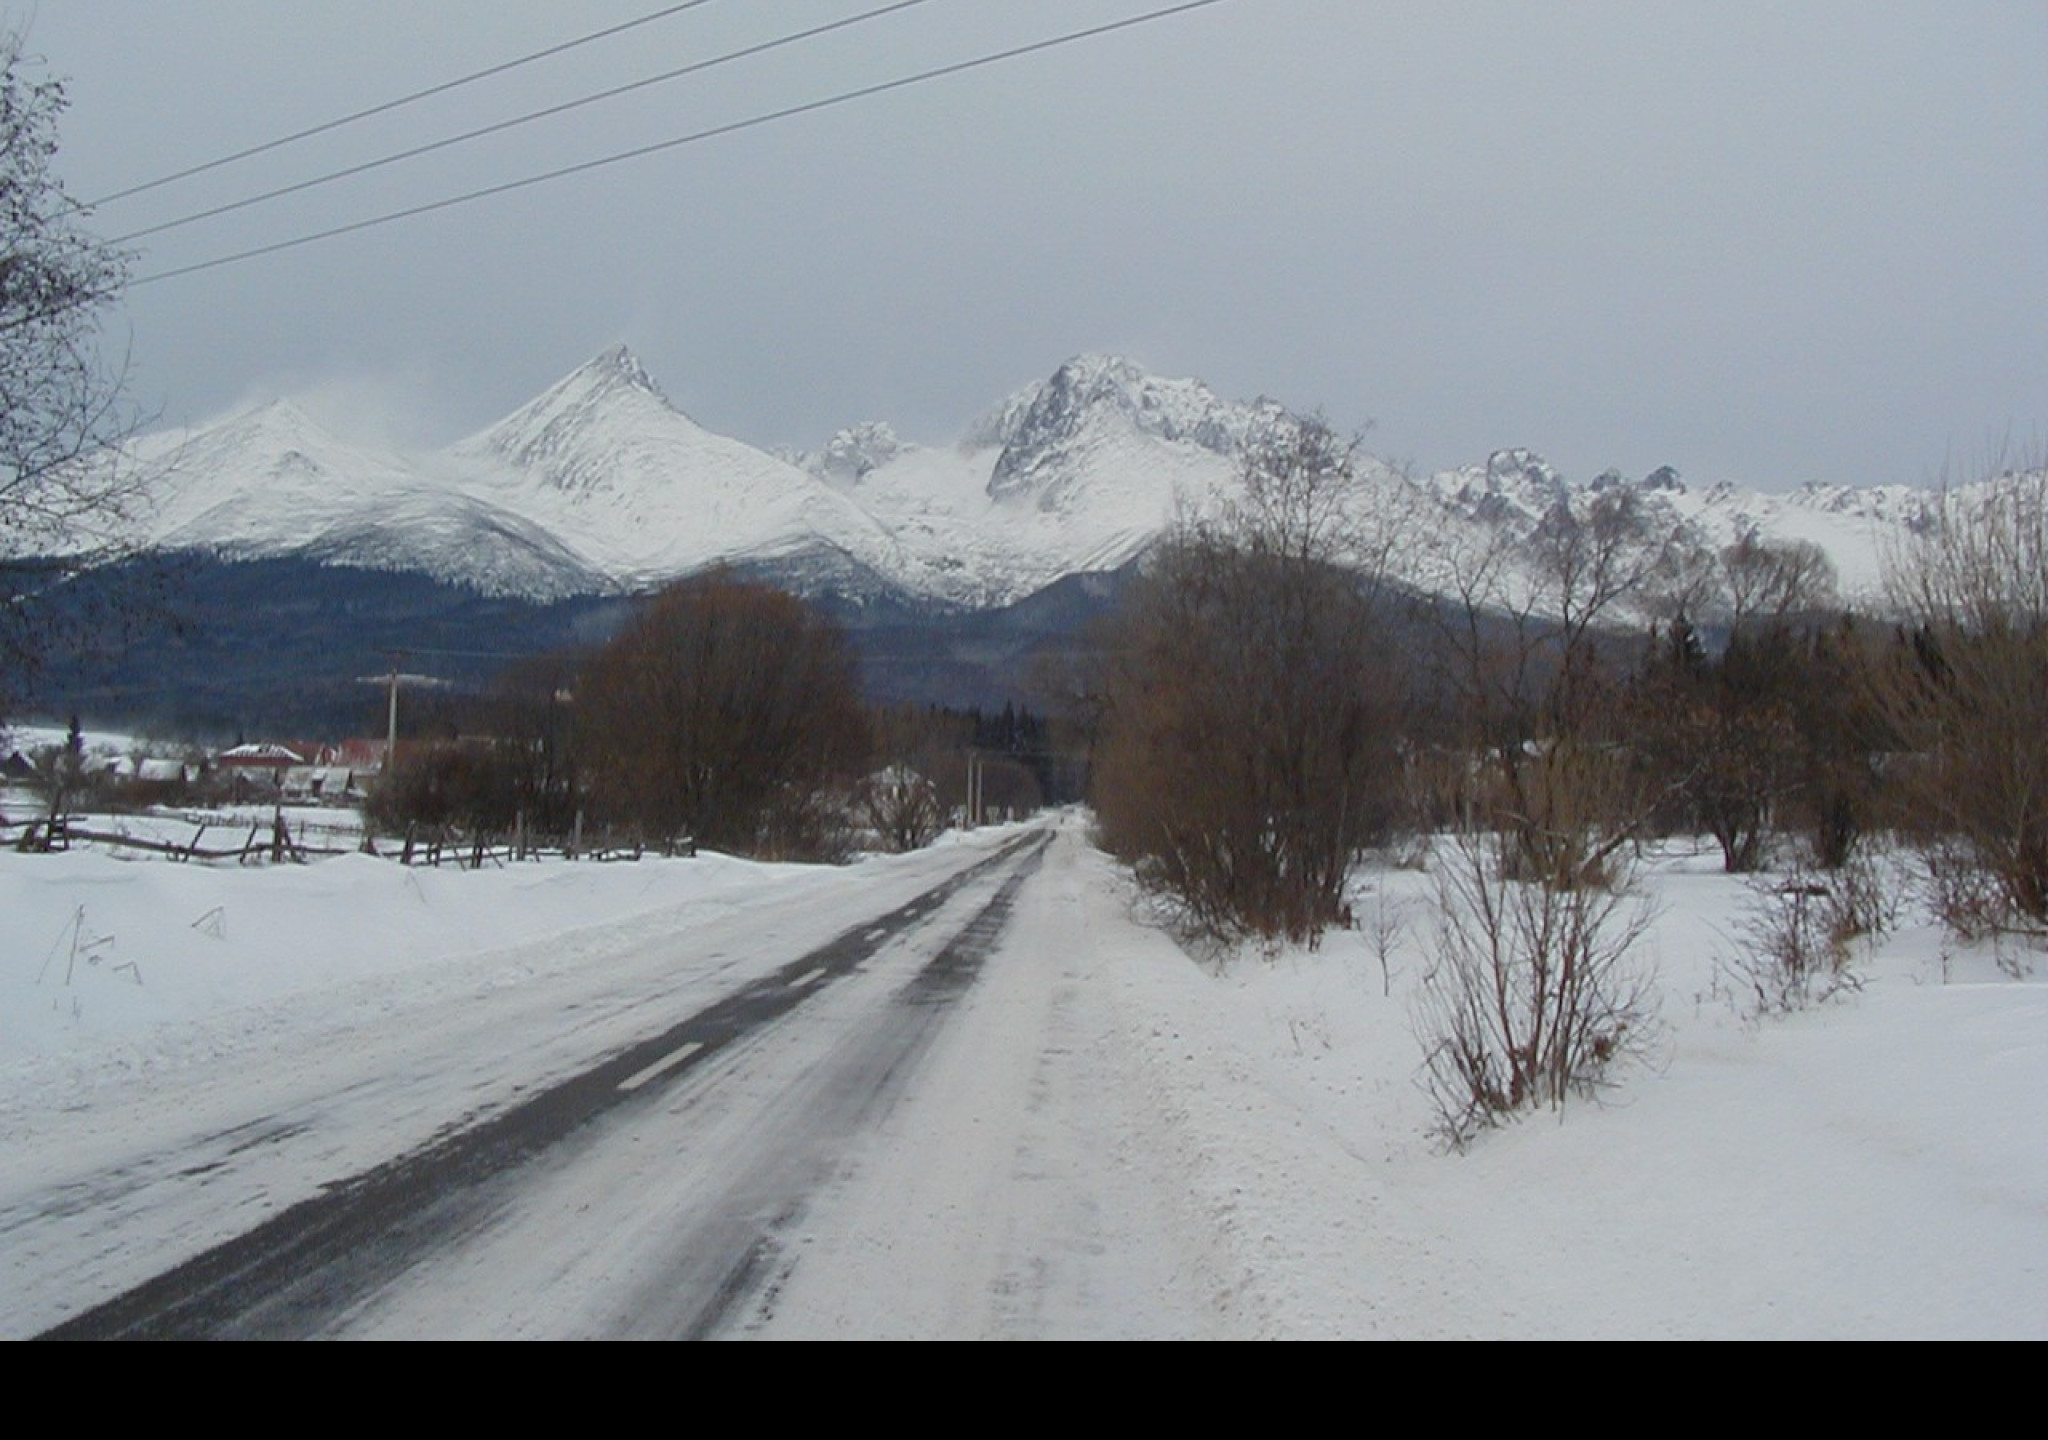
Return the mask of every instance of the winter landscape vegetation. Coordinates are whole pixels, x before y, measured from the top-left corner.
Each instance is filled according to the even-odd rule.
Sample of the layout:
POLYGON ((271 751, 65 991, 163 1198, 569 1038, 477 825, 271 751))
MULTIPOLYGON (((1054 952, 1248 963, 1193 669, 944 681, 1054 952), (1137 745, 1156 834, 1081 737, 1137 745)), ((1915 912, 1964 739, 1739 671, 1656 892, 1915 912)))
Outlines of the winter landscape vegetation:
POLYGON ((1111 353, 1078 353, 926 441, 872 417, 807 448, 765 449, 699 423, 629 347, 614 344, 473 434, 423 444, 324 420, 286 393, 193 425, 142 424, 102 341, 133 258, 98 238, 52 168, 63 96, 14 37, 1 48, 0 541, 0 1333, 10 1337, 493 1338, 2041 1338, 2048 1335, 2048 458, 2002 441, 1924 482, 1758 489, 1657 467, 1570 477, 1523 447, 1432 470, 1286 398, 1235 398, 1111 353))

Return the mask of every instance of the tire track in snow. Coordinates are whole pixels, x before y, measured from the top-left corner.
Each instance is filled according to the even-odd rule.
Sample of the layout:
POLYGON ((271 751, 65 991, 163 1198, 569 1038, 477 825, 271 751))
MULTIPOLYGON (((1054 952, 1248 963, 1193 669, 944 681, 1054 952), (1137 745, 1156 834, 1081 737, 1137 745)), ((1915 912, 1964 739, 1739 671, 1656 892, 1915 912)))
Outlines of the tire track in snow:
POLYGON ((676 1025, 482 1122, 326 1186, 320 1194, 47 1331, 39 1338, 297 1338, 319 1332, 359 1307, 434 1251, 486 1225, 516 1195, 519 1169, 610 1110, 643 1101, 696 1066, 780 1019, 867 960, 880 946, 918 926, 955 893, 1035 844, 1034 858, 1050 838, 1042 833, 1018 838, 882 916, 870 918, 676 1025))
POLYGON ((776 1296, 797 1261, 787 1242, 816 1192, 832 1178, 846 1143, 875 1124, 899 1100, 952 1004, 972 985, 1010 918, 1019 890, 1038 870, 1053 835, 1042 831, 992 898, 836 1054, 833 1062, 793 1104, 801 1129, 776 1139, 742 1169, 707 1213, 689 1229, 618 1319, 615 1332, 620 1338, 709 1338, 736 1324, 750 1324, 741 1307, 759 1295, 753 1323, 772 1312, 776 1296))

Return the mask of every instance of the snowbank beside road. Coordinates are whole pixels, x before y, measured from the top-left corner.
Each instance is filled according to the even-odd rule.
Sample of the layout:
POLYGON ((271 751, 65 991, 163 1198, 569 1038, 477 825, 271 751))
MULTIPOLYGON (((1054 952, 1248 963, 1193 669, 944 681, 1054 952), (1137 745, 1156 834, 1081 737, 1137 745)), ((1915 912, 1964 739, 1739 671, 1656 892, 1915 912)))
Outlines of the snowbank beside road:
POLYGON ((1739 1014, 1716 965, 1739 946, 1749 890, 1710 859, 1673 850, 1645 873, 1661 911, 1652 939, 1669 1027, 1661 1069, 1622 1074, 1609 1102, 1538 1113, 1451 1156, 1433 1146, 1406 997, 1431 956, 1430 877, 1402 870, 1362 875, 1354 909, 1368 923, 1384 901, 1406 924, 1390 955, 1390 986, 1368 932, 1331 934, 1318 952, 1240 959, 1219 976, 1157 965, 1112 972, 1130 1043, 1145 1048, 1154 1088, 1176 1111, 1186 1171, 1235 1260, 1240 1298, 1268 1336, 1600 1338, 2048 1336, 2048 974, 2015 981, 1985 952, 1948 951, 1934 926, 1910 922, 1858 959, 1862 990, 1785 1019, 1755 1023, 1739 1014))
POLYGON ((59 856, 0 856, 0 907, 6 938, 0 975, 0 1064, 118 1039, 146 1049, 172 1025, 224 1014, 296 993, 334 988, 381 977, 394 985, 430 985, 437 965, 684 901, 702 904, 777 880, 774 868, 714 855, 692 862, 518 866, 470 873, 447 869, 408 869, 370 856, 346 855, 309 866, 239 867, 124 859, 103 850, 81 848, 59 856))

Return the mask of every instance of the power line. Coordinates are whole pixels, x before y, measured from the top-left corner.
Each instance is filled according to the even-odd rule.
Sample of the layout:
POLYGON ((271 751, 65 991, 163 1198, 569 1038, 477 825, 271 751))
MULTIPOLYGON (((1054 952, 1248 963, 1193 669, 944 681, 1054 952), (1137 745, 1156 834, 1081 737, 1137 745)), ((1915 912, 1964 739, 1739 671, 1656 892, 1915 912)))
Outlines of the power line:
POLYGON ((582 97, 529 112, 456 135, 417 146, 137 230, 107 242, 117 246, 259 204, 584 107, 842 29, 919 5, 929 0, 897 0, 876 9, 746 47, 582 97))
POLYGON ((565 52, 702 6, 712 0, 687 0, 648 14, 590 33, 355 112, 104 196, 78 208, 93 209, 316 136, 565 52))
POLYGON ((779 121, 1135 27, 1219 4, 1226 0, 1188 0, 1156 10, 852 90, 518 179, 482 188, 219 257, 147 275, 131 282, 130 289, 229 265, 458 206, 779 121))

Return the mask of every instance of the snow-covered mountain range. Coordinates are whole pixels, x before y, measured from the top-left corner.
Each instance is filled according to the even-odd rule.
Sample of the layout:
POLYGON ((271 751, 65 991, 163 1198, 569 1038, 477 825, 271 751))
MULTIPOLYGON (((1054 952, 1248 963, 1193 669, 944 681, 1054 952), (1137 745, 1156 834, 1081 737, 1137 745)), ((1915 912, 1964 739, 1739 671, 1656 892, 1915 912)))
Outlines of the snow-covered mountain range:
MULTIPOLYGON (((723 562, 767 572, 804 591, 898 598, 969 610, 1014 602, 1069 574, 1115 570, 1137 558, 1181 516, 1205 513, 1231 500, 1243 442, 1288 414, 1277 401, 1227 402, 1196 380, 1156 378, 1125 359, 1084 355, 997 404, 953 445, 913 445, 876 421, 843 430, 815 452, 774 454, 703 429, 674 405, 623 347, 600 355, 492 427, 442 450, 400 453, 369 448, 328 433, 290 401, 280 400, 187 435, 149 437, 137 454, 156 471, 151 545, 239 559, 293 557, 424 574, 490 594, 544 599, 640 589, 723 562)), ((1464 556, 1496 539, 1525 544, 1550 519, 1624 494, 1636 544, 1710 555, 1744 535, 1815 542, 1830 556, 1850 596, 1874 591, 1885 551, 1926 519, 1935 497, 1903 488, 1811 487, 1778 497, 1721 486, 1695 493, 1668 467, 1633 482, 1613 472, 1575 486, 1527 450, 1501 450, 1474 467, 1417 477, 1361 456, 1359 513, 1399 528, 1394 577, 1425 589, 1440 589, 1464 556)))

